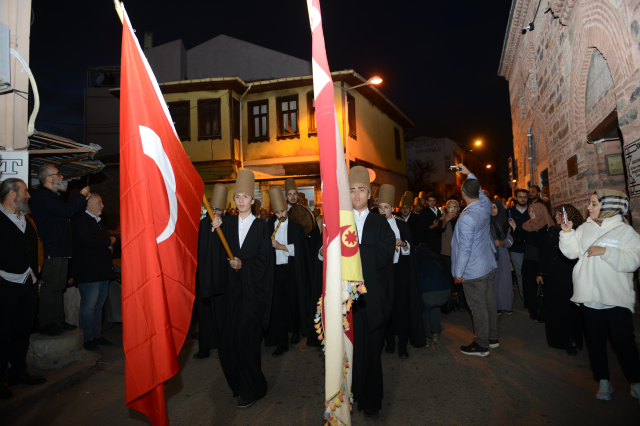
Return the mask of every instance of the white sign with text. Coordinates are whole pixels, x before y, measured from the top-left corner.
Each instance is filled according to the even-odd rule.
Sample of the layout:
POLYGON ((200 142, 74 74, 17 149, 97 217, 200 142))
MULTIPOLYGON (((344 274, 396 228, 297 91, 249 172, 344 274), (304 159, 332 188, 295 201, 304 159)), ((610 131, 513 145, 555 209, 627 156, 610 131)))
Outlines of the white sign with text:
POLYGON ((28 151, 0 151, 0 182, 9 178, 18 178, 27 184, 29 181, 29 158, 28 151))

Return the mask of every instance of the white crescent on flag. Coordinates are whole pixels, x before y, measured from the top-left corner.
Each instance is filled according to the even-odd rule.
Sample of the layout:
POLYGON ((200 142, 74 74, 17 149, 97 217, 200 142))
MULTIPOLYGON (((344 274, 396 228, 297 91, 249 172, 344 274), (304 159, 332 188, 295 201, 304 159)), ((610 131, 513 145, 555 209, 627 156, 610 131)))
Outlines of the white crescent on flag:
POLYGON ((163 147, 160 137, 150 128, 143 126, 139 126, 142 145, 144 154, 151 158, 155 162, 159 169, 163 178, 167 192, 170 210, 170 216, 169 221, 165 229, 156 240, 158 244, 167 239, 173 234, 178 216, 178 209, 176 193, 176 182, 175 177, 171 163, 163 147))

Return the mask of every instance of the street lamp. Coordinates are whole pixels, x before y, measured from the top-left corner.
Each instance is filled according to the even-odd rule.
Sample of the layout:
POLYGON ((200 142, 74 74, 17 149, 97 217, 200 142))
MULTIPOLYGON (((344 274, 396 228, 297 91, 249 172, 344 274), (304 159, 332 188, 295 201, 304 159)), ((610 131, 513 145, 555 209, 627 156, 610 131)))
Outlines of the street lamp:
POLYGON ((490 163, 489 165, 486 166, 487 169, 490 169, 491 167, 490 163))
POLYGON ((478 146, 482 144, 482 141, 479 140, 475 142, 475 146, 476 145, 478 146))
POLYGON ((349 140, 347 127, 348 111, 348 105, 347 92, 354 89, 364 86, 372 85, 376 85, 380 84, 383 80, 378 76, 374 76, 369 78, 365 83, 347 88, 333 83, 333 85, 341 89, 342 91, 343 102, 344 106, 343 111, 343 129, 345 144, 345 151, 347 173, 350 169, 349 150, 349 140))

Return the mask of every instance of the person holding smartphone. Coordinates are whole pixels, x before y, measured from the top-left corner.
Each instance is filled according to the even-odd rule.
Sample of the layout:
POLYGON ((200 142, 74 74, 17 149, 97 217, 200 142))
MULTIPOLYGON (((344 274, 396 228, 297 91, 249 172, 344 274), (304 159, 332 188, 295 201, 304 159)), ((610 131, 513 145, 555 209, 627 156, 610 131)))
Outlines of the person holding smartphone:
MULTIPOLYGON (((462 283, 456 285, 450 271, 451 271, 451 242, 455 226, 457 222, 460 206, 457 200, 453 198, 447 201, 445 210, 446 214, 443 216, 441 225, 442 239, 442 246, 440 256, 442 267, 449 277, 451 285, 451 289, 452 293, 458 293, 458 305, 456 309, 459 311, 464 311, 466 307, 462 283)), ((436 342, 439 336, 434 337, 436 342)))

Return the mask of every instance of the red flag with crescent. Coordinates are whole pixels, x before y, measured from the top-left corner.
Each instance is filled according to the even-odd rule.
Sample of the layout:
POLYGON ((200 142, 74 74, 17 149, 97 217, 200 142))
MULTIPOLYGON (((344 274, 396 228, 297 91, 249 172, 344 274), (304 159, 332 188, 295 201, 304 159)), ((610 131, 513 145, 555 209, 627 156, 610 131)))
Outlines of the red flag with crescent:
POLYGON ((122 290, 123 340, 125 356, 125 389, 126 405, 147 415, 155 426, 169 425, 165 404, 164 391, 167 382, 179 369, 177 355, 185 340, 190 324, 195 291, 195 279, 198 229, 204 184, 183 149, 154 75, 135 35, 128 17, 124 11, 122 47, 120 105, 120 190, 122 245, 122 290))

